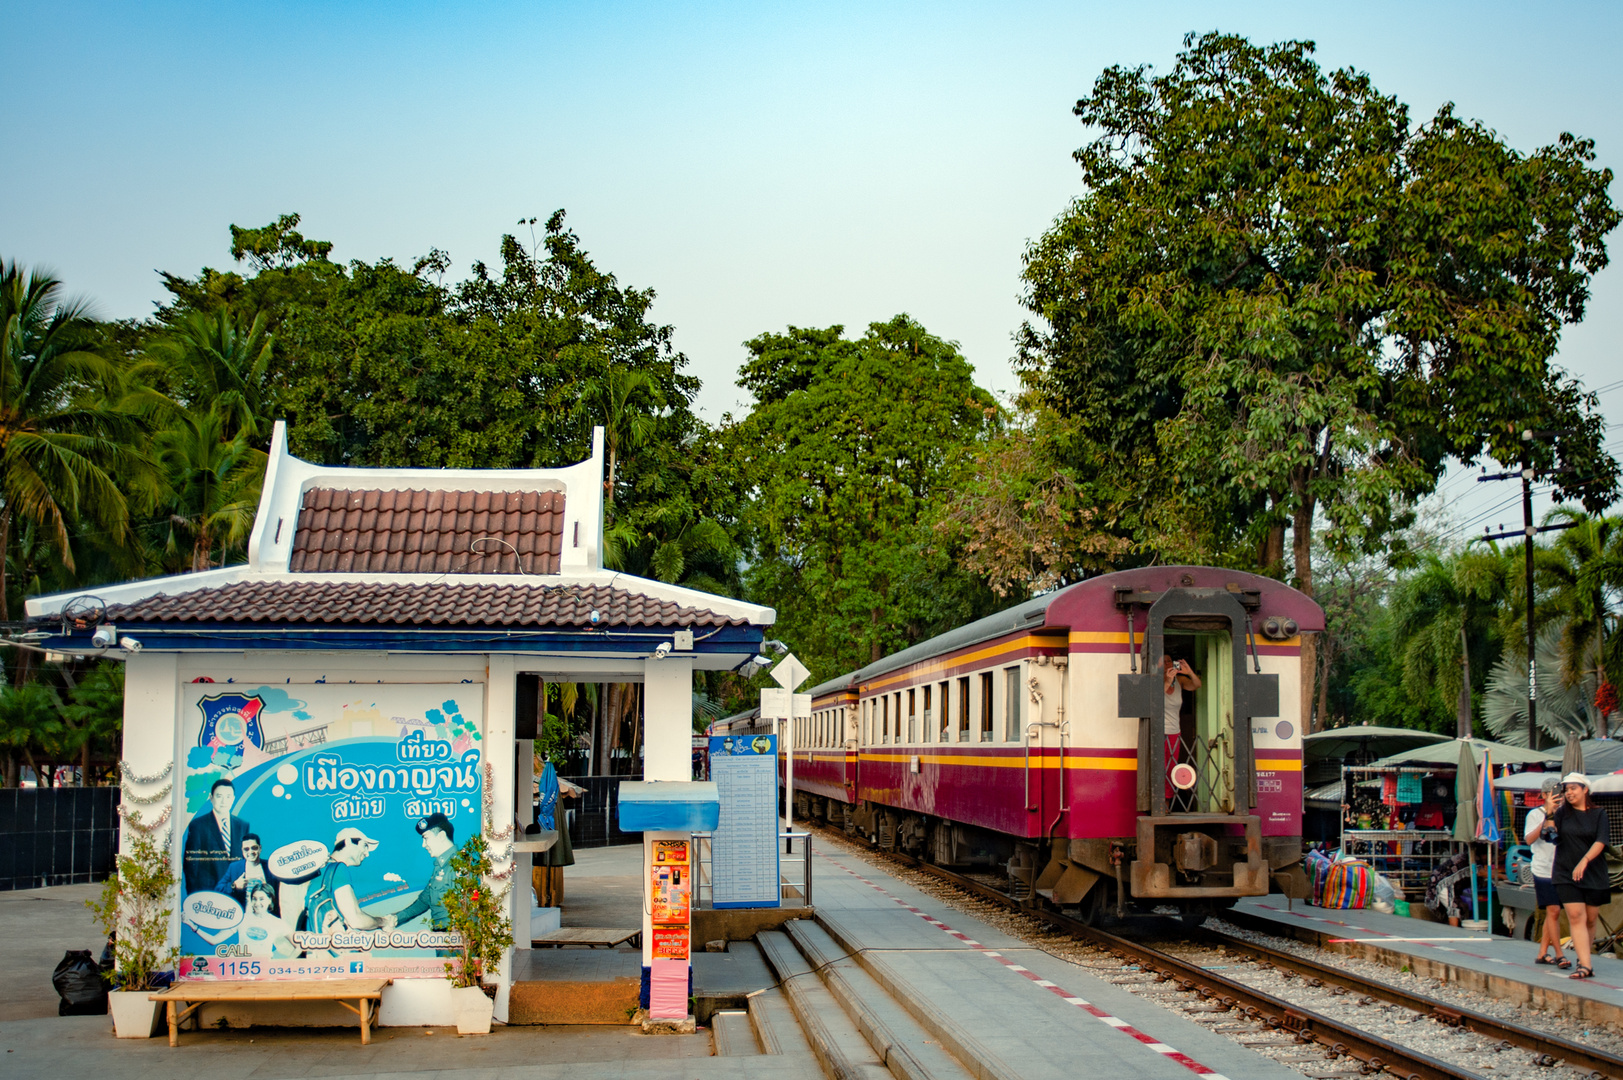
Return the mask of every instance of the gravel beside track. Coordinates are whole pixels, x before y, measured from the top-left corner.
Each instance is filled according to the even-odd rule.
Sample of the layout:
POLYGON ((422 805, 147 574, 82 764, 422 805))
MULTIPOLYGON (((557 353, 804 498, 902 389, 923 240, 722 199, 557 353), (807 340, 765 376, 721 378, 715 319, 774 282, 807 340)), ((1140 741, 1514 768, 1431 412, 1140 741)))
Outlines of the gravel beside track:
MULTIPOLYGON (((1077 940, 1038 919, 961 890, 932 874, 909 868, 861 843, 824 828, 817 835, 831 848, 855 856, 953 908, 969 914, 1048 953, 1182 1015, 1317 1080, 1363 1074, 1356 1059, 1331 1057, 1315 1045, 1298 1043, 1291 1035, 1219 1007, 1093 944, 1077 940)), ((1592 1076, 1591 1072, 1537 1059, 1531 1052, 1432 1019, 1397 1005, 1378 1002, 1333 986, 1312 987, 1306 979, 1263 968, 1238 951, 1172 938, 1165 926, 1144 919, 1132 936, 1159 951, 1480 1076, 1538 1080, 1592 1076)), ((1207 927, 1240 940, 1256 942, 1436 1000, 1529 1026, 1623 1058, 1623 1032, 1584 1025, 1567 1018, 1469 993, 1436 980, 1310 946, 1302 942, 1243 929, 1213 917, 1207 927)), ((1002 880, 979 874, 971 876, 988 884, 1002 880)))

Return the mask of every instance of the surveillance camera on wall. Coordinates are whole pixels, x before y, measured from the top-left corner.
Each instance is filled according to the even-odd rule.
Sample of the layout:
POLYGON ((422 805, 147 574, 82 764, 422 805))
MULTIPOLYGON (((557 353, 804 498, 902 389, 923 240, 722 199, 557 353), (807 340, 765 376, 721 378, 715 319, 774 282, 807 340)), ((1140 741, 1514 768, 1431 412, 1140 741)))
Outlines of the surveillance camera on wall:
POLYGON ((113 648, 118 639, 116 626, 110 625, 104 625, 95 630, 91 639, 91 644, 95 647, 101 649, 113 648))
POLYGON ((143 647, 141 642, 133 637, 125 636, 118 641, 121 648, 130 653, 140 652, 143 647))
POLYGON ((672 646, 670 642, 661 642, 655 649, 653 655, 656 660, 663 660, 672 652, 672 646))

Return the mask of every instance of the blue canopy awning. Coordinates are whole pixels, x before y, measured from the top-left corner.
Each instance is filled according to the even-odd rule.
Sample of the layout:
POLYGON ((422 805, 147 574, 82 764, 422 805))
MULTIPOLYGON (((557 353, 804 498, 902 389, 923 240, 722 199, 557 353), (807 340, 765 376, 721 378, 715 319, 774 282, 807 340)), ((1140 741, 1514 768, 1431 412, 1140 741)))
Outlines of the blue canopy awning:
POLYGON ((695 832, 713 832, 719 824, 720 805, 717 784, 709 781, 623 781, 618 788, 618 828, 627 832, 672 831, 695 832))

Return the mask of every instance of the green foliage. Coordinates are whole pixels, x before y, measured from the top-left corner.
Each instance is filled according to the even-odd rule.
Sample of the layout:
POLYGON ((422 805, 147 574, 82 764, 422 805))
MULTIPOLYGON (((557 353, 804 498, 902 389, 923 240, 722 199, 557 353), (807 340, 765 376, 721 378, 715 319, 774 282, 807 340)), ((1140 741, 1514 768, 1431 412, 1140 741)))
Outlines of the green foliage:
POLYGON ((993 428, 998 410, 988 394, 973 383, 971 369, 955 348, 902 314, 849 340, 840 326, 762 334, 747 343, 751 355, 741 369, 740 384, 754 396, 755 406, 745 418, 727 423, 719 436, 743 499, 743 522, 751 543, 746 581, 751 597, 779 608, 779 629, 818 678, 844 671, 991 609, 985 585, 953 565, 928 525, 934 502, 949 497, 950 466, 957 451, 993 428))
POLYGON ((460 936, 459 963, 446 962, 446 975, 456 987, 478 986, 482 980, 495 979, 505 950, 513 945, 512 930, 506 907, 509 886, 494 888, 490 885, 492 866, 484 833, 476 833, 450 859, 453 882, 444 897, 449 929, 460 936))
POLYGON ((1429 123, 1412 127, 1405 107, 1353 70, 1324 72, 1304 41, 1259 47, 1237 36, 1189 37, 1172 72, 1108 68, 1075 113, 1101 134, 1077 153, 1085 190, 1026 255, 1027 305, 1036 318, 1020 334, 1018 363, 1030 388, 1078 428, 1070 460, 1148 552, 1221 564, 1242 559, 1266 572, 1283 573, 1282 532, 1291 527, 1295 580, 1312 593, 1312 531, 1319 514, 1335 551, 1376 551, 1406 524, 1411 501, 1433 487, 1445 457, 1519 459, 1521 425, 1571 430, 1558 440, 1561 459, 1581 466, 1562 483, 1593 506, 1608 503, 1616 489, 1617 465, 1604 451, 1595 399, 1549 364, 1562 326, 1581 319, 1590 277, 1607 263, 1603 238, 1619 221, 1606 190, 1612 174, 1592 167, 1593 144, 1566 136, 1527 156, 1444 107, 1429 123))
POLYGON ((1447 559, 1428 553, 1416 571, 1399 582, 1390 597, 1395 645, 1402 662, 1403 686, 1410 699, 1418 703, 1435 701, 1456 714, 1457 734, 1470 732, 1475 710, 1466 688, 1479 688, 1487 665, 1504 643, 1496 619, 1515 569, 1512 561, 1493 547, 1454 554, 1447 559))
POLYGON ((1536 585, 1544 595, 1539 606, 1548 608, 1550 617, 1563 626, 1560 648, 1560 682, 1570 687, 1589 677, 1604 683, 1623 665, 1623 639, 1616 631, 1617 613, 1614 609, 1623 591, 1623 518, 1588 515, 1569 507, 1556 507, 1546 516, 1545 523, 1567 526, 1535 559, 1536 585))
POLYGON ((178 950, 167 944, 175 881, 167 840, 160 845, 151 834, 132 827, 127 833, 129 849, 117 857, 117 872, 104 883, 100 897, 85 901, 105 934, 116 938, 113 988, 128 991, 154 990, 153 979, 156 974, 173 967, 178 950))

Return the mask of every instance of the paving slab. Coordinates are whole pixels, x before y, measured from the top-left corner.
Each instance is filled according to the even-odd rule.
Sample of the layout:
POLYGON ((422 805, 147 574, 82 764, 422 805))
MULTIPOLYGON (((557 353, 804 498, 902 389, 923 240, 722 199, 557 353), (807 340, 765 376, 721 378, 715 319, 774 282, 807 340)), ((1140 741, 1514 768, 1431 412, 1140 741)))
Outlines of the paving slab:
POLYGON ((1340 910, 1287 902, 1280 896, 1242 898, 1234 910, 1277 926, 1282 935, 1315 941, 1334 951, 1360 956, 1433 977, 1497 998, 1599 1022, 1623 1024, 1623 961, 1610 954, 1596 954, 1593 979, 1573 980, 1560 968, 1533 964, 1538 948, 1536 943, 1368 909, 1340 910))
POLYGON ((1003 1072, 1029 1080, 1073 1080, 1083 1063, 1090 1075, 1131 1075, 1137 1080, 1185 1080, 1200 1073, 1259 1080, 1300 1080, 1300 1074, 1211 1031, 1205 1026, 1097 978, 1083 967, 1055 957, 909 886, 882 870, 843 852, 819 853, 816 872, 819 921, 858 956, 884 987, 904 1002, 921 1002, 944 1032, 961 1032, 993 1056, 1003 1072))
POLYGON ((85 884, 0 892, 0 973, 0 1021, 56 1017, 59 999, 50 982, 51 975, 66 950, 88 950, 98 959, 106 940, 83 901, 99 895, 103 886, 85 884))

